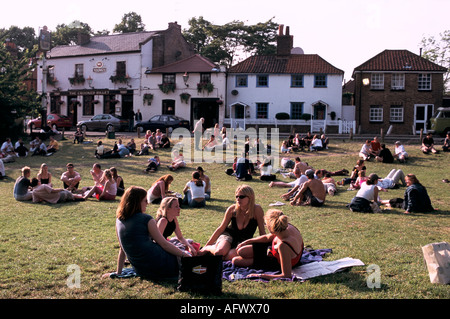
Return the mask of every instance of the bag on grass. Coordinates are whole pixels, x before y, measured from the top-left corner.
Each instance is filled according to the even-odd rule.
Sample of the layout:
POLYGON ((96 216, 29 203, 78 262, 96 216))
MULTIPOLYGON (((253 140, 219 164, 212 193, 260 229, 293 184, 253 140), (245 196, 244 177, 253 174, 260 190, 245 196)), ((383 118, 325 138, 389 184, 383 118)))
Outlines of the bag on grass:
POLYGON ((450 284, 450 244, 446 242, 440 242, 438 243, 433 243, 423 246, 422 249, 429 274, 431 283, 450 284))
POLYGON ((182 257, 181 260, 181 264, 179 274, 178 285, 177 289, 180 291, 187 291, 211 294, 220 294, 222 291, 222 270, 223 272, 222 256, 204 255, 206 256, 182 257))

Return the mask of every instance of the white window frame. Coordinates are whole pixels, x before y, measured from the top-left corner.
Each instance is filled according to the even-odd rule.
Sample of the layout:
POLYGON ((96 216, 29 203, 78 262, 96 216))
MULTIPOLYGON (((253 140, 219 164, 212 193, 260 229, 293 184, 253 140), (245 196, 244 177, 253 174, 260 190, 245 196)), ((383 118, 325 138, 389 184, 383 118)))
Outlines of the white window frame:
POLYGON ((391 79, 391 89, 394 90, 404 90, 405 88, 405 74, 403 73, 393 73, 391 79))
POLYGON ((431 87, 432 77, 431 73, 419 73, 418 76, 418 90, 421 91, 427 91, 431 90, 431 87))
POLYGON ((399 123, 404 122, 404 106, 394 105, 390 107, 390 122, 394 122, 399 123))
POLYGON ((383 122, 383 106, 379 105, 371 105, 369 111, 369 122, 383 122))
POLYGON ((372 73, 371 76, 371 89, 374 90, 383 90, 384 88, 384 74, 382 73, 372 73))

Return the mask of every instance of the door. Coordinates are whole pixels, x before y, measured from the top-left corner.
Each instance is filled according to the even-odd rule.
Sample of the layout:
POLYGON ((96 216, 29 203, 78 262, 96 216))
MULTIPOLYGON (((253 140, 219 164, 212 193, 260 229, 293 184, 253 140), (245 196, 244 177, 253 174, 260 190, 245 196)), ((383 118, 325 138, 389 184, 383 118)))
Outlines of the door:
POLYGON ((314 106, 314 119, 317 120, 324 120, 325 118, 326 110, 326 106, 320 103, 319 103, 315 105, 314 106))
POLYGON ((67 104, 68 109, 67 112, 68 117, 70 118, 72 122, 72 126, 76 127, 78 120, 78 107, 77 96, 75 95, 69 95, 67 99, 68 103, 67 104))
POLYGON ((415 106, 414 125, 416 133, 420 133, 421 129, 423 129, 423 132, 426 133, 428 128, 430 128, 430 118, 432 117, 434 109, 434 105, 426 104, 416 104, 415 106))

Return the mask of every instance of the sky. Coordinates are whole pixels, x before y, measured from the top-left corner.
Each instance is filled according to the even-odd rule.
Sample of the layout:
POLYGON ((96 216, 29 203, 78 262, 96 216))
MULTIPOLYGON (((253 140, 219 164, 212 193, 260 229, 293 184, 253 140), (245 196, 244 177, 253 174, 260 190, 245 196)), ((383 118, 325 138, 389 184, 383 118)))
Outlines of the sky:
POLYGON ((60 24, 68 24, 76 20, 87 23, 95 32, 105 30, 112 31, 126 13, 135 12, 141 16, 146 30, 151 31, 167 29, 169 22, 177 22, 183 29, 187 29, 189 18, 202 16, 206 20, 219 25, 237 20, 249 25, 267 21, 272 18, 274 22, 290 27, 290 34, 294 36, 294 47, 301 47, 305 54, 317 54, 336 67, 345 72, 344 81, 351 80, 353 69, 386 49, 405 49, 417 54, 420 52, 420 43, 423 38, 433 36, 439 39, 439 34, 450 29, 448 17, 450 6, 450 0, 341 0, 287 0, 281 1, 271 0, 227 0, 223 1, 183 0, 144 1, 140 0, 78 0, 72 1, 50 0, 39 2, 28 0, 6 1, 1 6, 0 28, 19 27, 33 27, 37 34, 45 24, 51 32, 60 24))

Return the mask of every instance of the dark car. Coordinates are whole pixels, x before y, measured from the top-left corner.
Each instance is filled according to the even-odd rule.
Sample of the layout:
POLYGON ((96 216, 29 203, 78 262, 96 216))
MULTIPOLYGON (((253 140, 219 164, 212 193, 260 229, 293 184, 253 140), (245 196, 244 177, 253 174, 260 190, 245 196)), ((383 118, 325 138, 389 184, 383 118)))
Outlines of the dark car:
POLYGON ((180 117, 173 115, 156 115, 152 117, 147 121, 141 121, 136 123, 135 126, 136 131, 140 130, 142 132, 149 130, 153 132, 159 129, 165 134, 167 128, 170 134, 174 129, 181 127, 185 128, 189 130, 190 126, 188 121, 180 117))
MULTIPOLYGON (((59 128, 71 128, 72 126, 72 119, 67 116, 59 114, 53 114, 53 113, 47 115, 47 123, 49 127, 58 129, 59 128)), ((40 116, 39 118, 30 120, 27 125, 32 129, 37 128, 41 128, 42 123, 42 119, 40 116)))
POLYGON ((77 126, 83 131, 87 131, 89 130, 96 131, 94 130, 105 131, 119 131, 124 131, 128 129, 128 120, 117 117, 110 114, 100 114, 93 116, 90 120, 77 122, 77 126))

